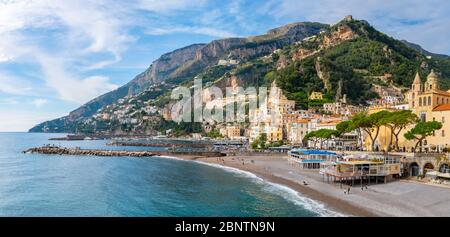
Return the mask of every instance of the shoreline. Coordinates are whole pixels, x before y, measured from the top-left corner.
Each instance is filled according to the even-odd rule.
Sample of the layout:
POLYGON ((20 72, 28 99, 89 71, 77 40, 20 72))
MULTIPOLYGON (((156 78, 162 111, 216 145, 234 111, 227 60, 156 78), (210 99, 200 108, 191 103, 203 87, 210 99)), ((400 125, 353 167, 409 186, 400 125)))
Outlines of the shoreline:
POLYGON ((258 177, 267 182, 280 185, 291 189, 301 195, 314 201, 324 205, 325 209, 346 216, 353 216, 374 217, 378 215, 374 213, 351 204, 344 200, 329 196, 293 180, 278 176, 271 173, 256 169, 249 166, 245 166, 234 165, 229 162, 217 162, 217 158, 229 159, 238 158, 233 156, 225 157, 210 157, 188 156, 175 156, 174 158, 182 160, 193 161, 206 165, 211 164, 222 166, 225 168, 233 168, 241 171, 248 172, 258 177))
POLYGON ((348 216, 373 217, 406 217, 429 216, 447 216, 450 211, 450 188, 439 187, 407 181, 395 181, 385 184, 381 184, 371 185, 366 189, 361 190, 360 186, 356 185, 351 188, 350 195, 343 193, 348 186, 323 182, 321 177, 317 170, 315 171, 304 170, 299 167, 289 163, 286 157, 280 154, 280 156, 266 156, 262 155, 248 156, 204 157, 192 155, 183 155, 172 157, 177 159, 195 161, 199 163, 211 164, 223 166, 223 168, 232 168, 251 173, 267 182, 284 186, 298 192, 300 196, 303 196, 324 205, 325 209, 334 212, 348 216), (308 185, 304 186, 303 181, 307 181, 308 185))

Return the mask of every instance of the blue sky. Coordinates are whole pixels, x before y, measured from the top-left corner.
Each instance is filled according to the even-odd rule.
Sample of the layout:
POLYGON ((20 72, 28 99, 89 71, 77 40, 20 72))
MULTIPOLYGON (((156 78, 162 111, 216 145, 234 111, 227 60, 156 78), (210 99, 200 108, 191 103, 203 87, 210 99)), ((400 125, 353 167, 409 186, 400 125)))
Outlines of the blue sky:
POLYGON ((126 83, 149 66, 152 61, 164 53, 194 43, 201 43, 220 38, 261 34, 272 28, 296 21, 313 21, 331 24, 350 14, 359 19, 367 20, 378 29, 392 36, 420 44, 426 49, 436 53, 450 54, 450 1, 444 0, 376 0, 363 1, 353 0, 316 0, 312 1, 300 0, 233 0, 229 1, 201 0, 134 0, 124 1, 100 0, 96 1, 80 0, 21 0, 0 0, 0 131, 25 131, 36 123, 64 115, 93 98, 126 83))

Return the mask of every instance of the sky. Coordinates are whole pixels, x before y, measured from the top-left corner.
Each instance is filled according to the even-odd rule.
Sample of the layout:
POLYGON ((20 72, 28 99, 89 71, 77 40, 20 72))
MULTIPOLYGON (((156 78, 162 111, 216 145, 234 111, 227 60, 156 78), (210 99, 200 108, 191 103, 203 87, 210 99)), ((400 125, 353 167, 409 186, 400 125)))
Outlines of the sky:
POLYGON ((311 21, 332 24, 350 14, 357 19, 364 19, 381 31, 399 39, 404 39, 420 45, 431 52, 450 55, 450 1, 444 0, 360 0, 268 0, 264 1, 254 0, 129 0, 125 1, 103 0, 16 0, 0 0, 0 131, 25 131, 40 122, 65 115, 95 97, 123 85, 145 69, 162 54, 195 43, 206 43, 215 39, 230 37, 242 37, 264 33, 268 30, 289 23, 303 21, 311 21))

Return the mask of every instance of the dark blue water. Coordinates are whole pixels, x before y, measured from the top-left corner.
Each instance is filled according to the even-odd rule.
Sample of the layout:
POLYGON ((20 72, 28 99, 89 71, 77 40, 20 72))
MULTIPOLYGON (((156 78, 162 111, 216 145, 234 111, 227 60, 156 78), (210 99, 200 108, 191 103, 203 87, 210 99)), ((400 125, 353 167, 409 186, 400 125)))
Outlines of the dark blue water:
MULTIPOLYGON (((79 146, 83 148, 106 148, 105 141, 47 141, 53 134, 0 133, 0 216, 306 216, 333 215, 319 204, 311 200, 298 195, 294 191, 284 187, 267 183, 247 173, 210 166, 190 161, 183 161, 165 158, 148 158, 57 156, 21 153, 24 149, 50 143, 66 146, 79 146)), ((130 148, 120 147, 116 149, 144 149, 135 147, 130 148)))

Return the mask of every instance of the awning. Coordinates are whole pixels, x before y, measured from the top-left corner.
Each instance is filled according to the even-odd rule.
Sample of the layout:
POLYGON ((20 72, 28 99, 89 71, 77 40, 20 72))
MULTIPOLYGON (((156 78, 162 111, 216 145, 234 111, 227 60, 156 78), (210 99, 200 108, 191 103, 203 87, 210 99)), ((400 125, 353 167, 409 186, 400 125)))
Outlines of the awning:
POLYGON ((315 150, 299 149, 294 149, 296 150, 291 150, 291 152, 307 155, 332 155, 336 156, 339 154, 332 152, 325 151, 319 150, 315 150))

